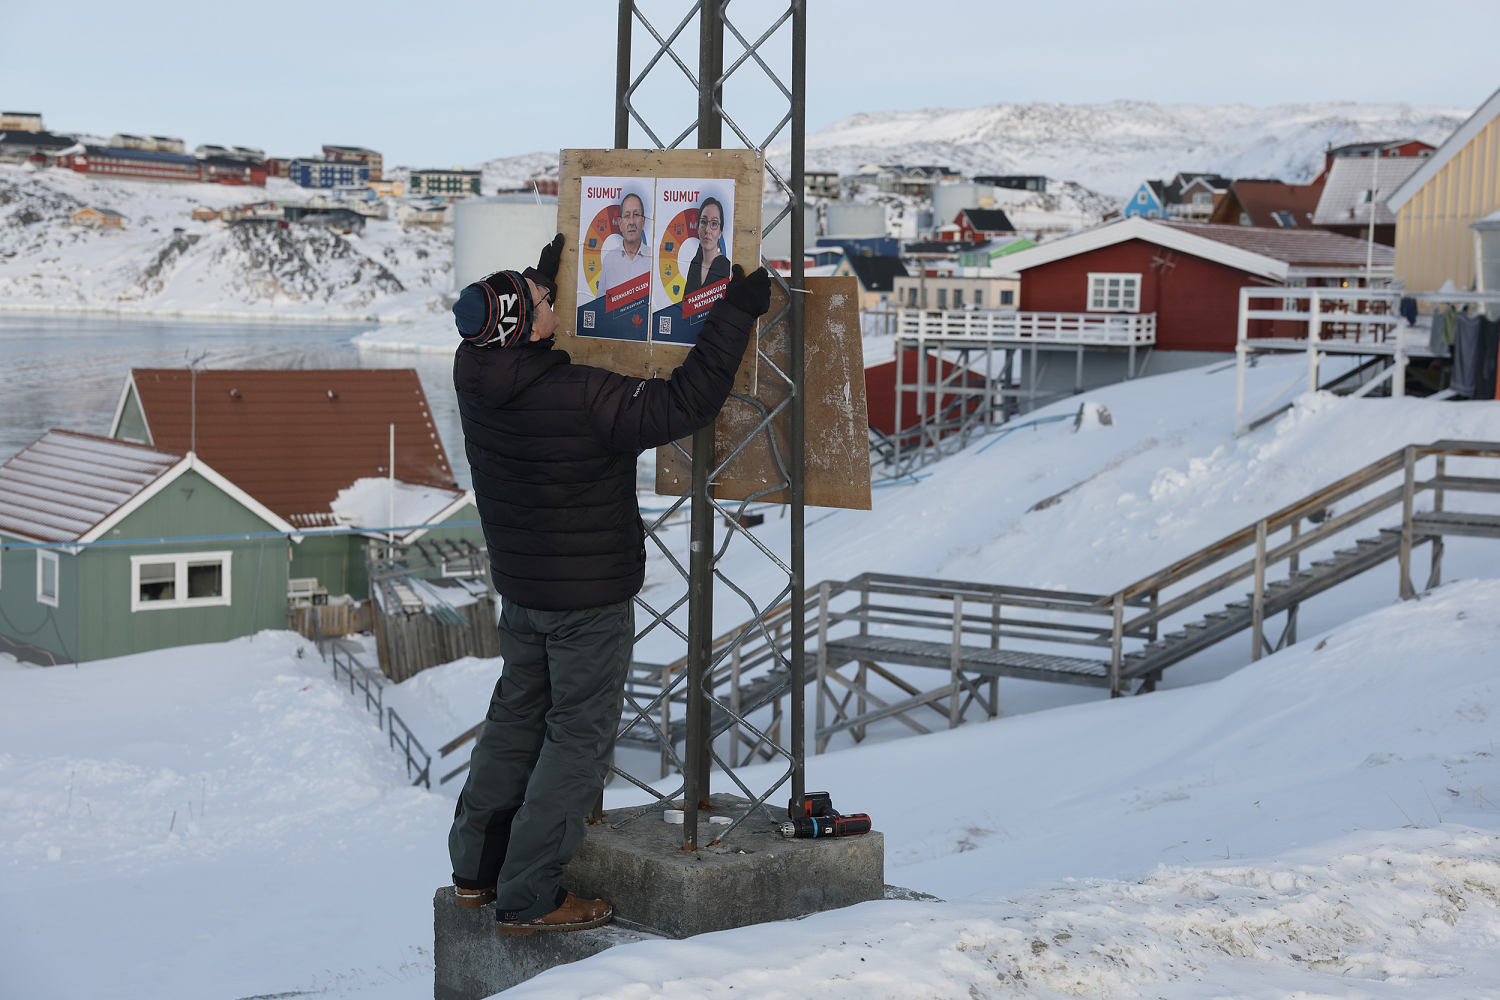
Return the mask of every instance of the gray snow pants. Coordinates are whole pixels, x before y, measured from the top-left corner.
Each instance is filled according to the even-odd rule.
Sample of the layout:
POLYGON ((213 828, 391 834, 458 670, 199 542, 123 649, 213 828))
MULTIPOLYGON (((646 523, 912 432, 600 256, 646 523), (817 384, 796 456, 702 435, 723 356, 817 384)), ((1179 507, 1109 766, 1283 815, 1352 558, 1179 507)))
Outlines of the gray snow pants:
POLYGON ((467 888, 497 888, 497 910, 516 912, 521 920, 534 919, 554 910, 563 869, 584 839, 586 818, 603 787, 611 744, 620 720, 624 685, 634 643, 633 601, 584 610, 555 612, 531 610, 502 599, 498 645, 504 664, 471 757, 467 779, 458 801, 448 843, 455 885, 467 888))

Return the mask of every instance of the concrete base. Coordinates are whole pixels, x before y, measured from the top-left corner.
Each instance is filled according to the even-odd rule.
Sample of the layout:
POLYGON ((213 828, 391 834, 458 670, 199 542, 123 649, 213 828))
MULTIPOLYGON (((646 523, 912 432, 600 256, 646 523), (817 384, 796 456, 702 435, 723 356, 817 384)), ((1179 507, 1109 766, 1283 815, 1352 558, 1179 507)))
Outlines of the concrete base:
POLYGON ((564 875, 564 885, 579 896, 607 898, 615 907, 616 923, 588 932, 539 932, 526 938, 495 934, 495 904, 471 910, 457 906, 451 885, 435 893, 435 1000, 479 1000, 524 981, 551 967, 586 958, 615 945, 662 937, 675 938, 794 917, 888 897, 883 878, 883 836, 877 832, 835 839, 803 840, 781 838, 759 809, 719 845, 708 846, 724 827, 711 824, 709 816, 740 816, 750 805, 738 797, 714 795, 708 812, 700 812, 699 851, 682 850, 682 826, 665 822, 658 807, 615 829, 610 826, 638 812, 632 809, 606 813, 604 822, 589 827, 587 837, 564 875))
POLYGON ((612 825, 637 812, 633 809, 608 812, 603 823, 593 826, 563 878, 574 893, 610 899, 621 922, 667 937, 682 938, 706 932, 795 917, 884 897, 883 836, 877 832, 834 839, 806 840, 781 838, 762 812, 751 816, 719 845, 708 846, 721 828, 710 824, 710 816, 738 817, 747 811, 750 802, 731 795, 713 795, 709 812, 699 812, 698 851, 682 850, 682 827, 662 821, 662 809, 654 809, 615 830, 612 825))
POLYGON ((434 898, 434 1000, 480 1000, 518 984, 551 968, 587 958, 612 946, 654 938, 648 934, 617 925, 576 932, 539 932, 525 937, 501 935, 495 932, 496 915, 493 903, 477 909, 458 907, 452 885, 438 889, 434 898))

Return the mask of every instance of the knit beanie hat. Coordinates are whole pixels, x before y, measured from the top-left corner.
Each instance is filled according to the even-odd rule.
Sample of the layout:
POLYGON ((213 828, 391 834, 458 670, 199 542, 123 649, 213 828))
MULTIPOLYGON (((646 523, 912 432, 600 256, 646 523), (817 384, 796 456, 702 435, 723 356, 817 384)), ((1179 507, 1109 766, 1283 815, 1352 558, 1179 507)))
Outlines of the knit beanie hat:
POLYGON ((495 346, 506 347, 526 340, 530 334, 533 317, 532 304, 526 282, 521 274, 512 270, 496 272, 465 287, 452 307, 456 328, 465 341, 477 347, 495 346))

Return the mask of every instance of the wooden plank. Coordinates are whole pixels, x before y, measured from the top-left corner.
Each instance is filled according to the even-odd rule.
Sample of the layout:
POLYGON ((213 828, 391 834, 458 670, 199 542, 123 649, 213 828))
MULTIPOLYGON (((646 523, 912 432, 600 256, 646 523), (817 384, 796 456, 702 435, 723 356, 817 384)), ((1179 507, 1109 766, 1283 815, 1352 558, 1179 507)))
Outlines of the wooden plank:
POLYGON ((1420 535, 1451 535, 1490 538, 1500 538, 1500 516, 1475 513, 1444 511, 1413 515, 1411 521, 1414 530, 1420 535))
MULTIPOLYGON (((1100 686, 1107 685, 1107 666, 1101 661, 1043 653, 963 647, 962 668, 965 672, 988 676, 1015 676, 1041 680, 1056 680, 1100 686)), ((829 651, 844 662, 851 659, 868 659, 943 670, 952 669, 952 644, 897 637, 873 636, 851 636, 829 641, 829 651)))
MULTIPOLYGON (((868 510, 871 505, 868 424, 856 278, 808 278, 804 306, 805 348, 803 501, 810 506, 868 510)), ((781 373, 791 374, 790 331, 785 321, 761 330, 760 349, 769 364, 758 380, 754 403, 731 398, 715 421, 715 462, 727 464, 714 480, 716 499, 789 503, 788 474, 791 387, 781 373), (766 414, 774 414, 766 429, 766 414), (729 457, 749 437, 749 443, 729 457)), ((656 493, 670 497, 687 494, 691 481, 691 442, 685 439, 657 450, 656 493)), ((776 317, 787 305, 781 286, 774 284, 770 317, 776 317)))

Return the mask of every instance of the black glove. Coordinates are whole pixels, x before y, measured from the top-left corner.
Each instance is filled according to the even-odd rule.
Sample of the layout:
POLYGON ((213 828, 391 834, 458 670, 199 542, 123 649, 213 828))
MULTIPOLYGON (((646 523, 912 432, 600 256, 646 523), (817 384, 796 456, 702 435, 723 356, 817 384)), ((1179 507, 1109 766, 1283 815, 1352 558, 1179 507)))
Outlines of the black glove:
POLYGON ((734 264, 732 271, 732 277, 725 291, 724 301, 756 317, 762 316, 768 311, 770 304, 770 275, 763 266, 747 276, 740 265, 734 264))
POLYGON ((537 266, 526 268, 522 276, 535 282, 546 290, 550 299, 555 305, 557 289, 556 279, 560 264, 564 240, 563 234, 558 233, 553 240, 542 249, 537 266))
POLYGON ((551 242, 542 249, 536 269, 549 281, 555 284, 560 265, 565 239, 563 233, 558 233, 551 242))

